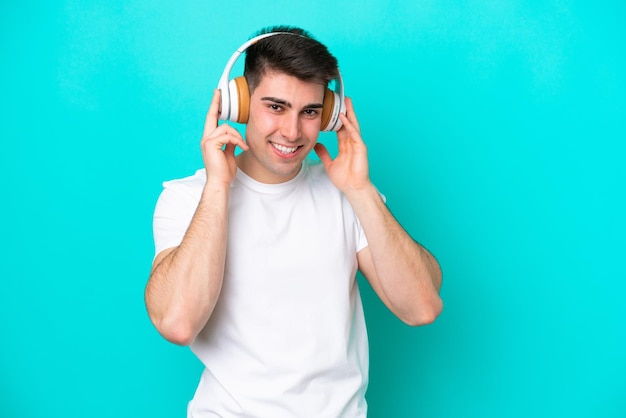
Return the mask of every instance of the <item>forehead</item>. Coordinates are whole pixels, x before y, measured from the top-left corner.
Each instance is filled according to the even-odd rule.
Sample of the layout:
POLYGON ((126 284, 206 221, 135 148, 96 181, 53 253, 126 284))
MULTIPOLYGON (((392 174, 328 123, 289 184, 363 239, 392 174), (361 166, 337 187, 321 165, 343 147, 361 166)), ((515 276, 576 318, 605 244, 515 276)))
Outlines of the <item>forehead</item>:
POLYGON ((259 83, 252 94, 253 98, 255 96, 261 97, 266 96, 278 97, 292 101, 301 97, 302 101, 309 102, 315 101, 322 102, 326 86, 310 81, 304 81, 293 76, 279 72, 266 72, 261 78, 259 83))

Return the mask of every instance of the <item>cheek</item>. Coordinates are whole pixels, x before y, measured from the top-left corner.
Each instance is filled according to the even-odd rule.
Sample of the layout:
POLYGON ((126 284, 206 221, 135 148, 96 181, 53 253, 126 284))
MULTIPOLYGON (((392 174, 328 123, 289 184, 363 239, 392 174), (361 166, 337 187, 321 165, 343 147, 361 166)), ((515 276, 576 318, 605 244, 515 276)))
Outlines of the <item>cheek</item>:
POLYGON ((319 120, 308 120, 303 123, 301 127, 303 136, 305 136, 311 140, 316 141, 319 135, 320 131, 320 125, 321 121, 319 120))
POLYGON ((271 132, 276 130, 276 120, 267 112, 257 112, 251 113, 248 123, 249 127, 258 132, 271 132))

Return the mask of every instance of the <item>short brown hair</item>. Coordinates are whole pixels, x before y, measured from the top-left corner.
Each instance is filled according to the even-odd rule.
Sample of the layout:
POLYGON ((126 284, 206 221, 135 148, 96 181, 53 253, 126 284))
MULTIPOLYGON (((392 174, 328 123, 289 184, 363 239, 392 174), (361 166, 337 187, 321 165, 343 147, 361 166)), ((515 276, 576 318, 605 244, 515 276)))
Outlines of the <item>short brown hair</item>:
POLYGON ((285 33, 264 38, 249 47, 246 52, 244 74, 251 94, 259 84, 263 76, 269 72, 278 72, 293 76, 303 81, 316 83, 325 86, 332 80, 338 77, 339 73, 337 59, 328 51, 327 47, 316 40, 306 31, 300 28, 288 26, 275 26, 260 30, 256 36, 263 34, 278 32, 285 33))

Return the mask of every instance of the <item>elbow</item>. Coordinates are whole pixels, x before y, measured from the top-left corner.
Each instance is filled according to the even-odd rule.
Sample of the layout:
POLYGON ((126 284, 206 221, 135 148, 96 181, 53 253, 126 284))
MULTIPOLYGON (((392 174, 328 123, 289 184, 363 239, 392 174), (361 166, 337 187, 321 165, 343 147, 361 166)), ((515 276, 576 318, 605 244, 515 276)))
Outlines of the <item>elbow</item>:
POLYGON ((172 343, 181 346, 187 346, 193 343, 199 331, 195 326, 192 319, 187 312, 183 309, 170 306, 163 306, 155 301, 147 291, 145 297, 145 304, 148 316, 154 327, 163 338, 172 343))
POLYGON ((414 327, 428 325, 433 323, 441 313, 443 309, 443 301, 437 294, 431 300, 415 304, 413 312, 412 312, 401 319, 408 325, 414 327))
POLYGON ((420 326, 432 324, 439 316, 443 310, 443 301, 440 296, 439 292, 441 287, 442 277, 441 271, 437 263, 436 267, 436 271, 431 277, 431 281, 434 286, 432 290, 421 294, 415 296, 415 301, 412 306, 413 308, 404 322, 411 326, 420 326))
POLYGON ((176 328, 164 329, 159 329, 159 333, 168 341, 174 344, 181 346, 189 346, 194 342, 196 335, 188 330, 182 327, 178 327, 176 328))
POLYGON ((157 318, 150 313, 150 318, 155 328, 163 338, 172 343, 181 346, 188 346, 193 343, 197 334, 191 325, 186 322, 189 322, 178 318, 166 317, 157 318))

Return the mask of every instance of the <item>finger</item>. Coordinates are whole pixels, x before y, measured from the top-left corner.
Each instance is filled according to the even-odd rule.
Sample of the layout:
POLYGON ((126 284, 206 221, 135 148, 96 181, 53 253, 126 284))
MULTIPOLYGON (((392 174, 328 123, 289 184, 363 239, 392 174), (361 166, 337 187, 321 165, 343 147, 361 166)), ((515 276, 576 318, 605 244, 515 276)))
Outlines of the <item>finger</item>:
POLYGON ((327 169, 330 164, 332 163, 332 159, 327 149, 324 145, 320 143, 316 143, 315 147, 314 145, 314 150, 325 168, 327 169))
POLYGON ((338 144, 337 143, 338 149, 338 153, 343 154, 348 152, 350 148, 352 140, 350 135, 348 132, 348 128, 346 124, 343 124, 342 128, 337 132, 338 144))
POLYGON ((208 142, 219 141, 219 138, 225 135, 230 135, 239 138, 240 142, 244 143, 243 137, 239 131, 233 127, 227 124, 222 124, 216 128, 211 132, 205 134, 200 142, 208 142))
POLYGON ((222 135, 228 134, 237 136, 241 136, 238 130, 230 125, 226 124, 222 124, 216 128, 211 132, 203 136, 203 140, 210 140, 218 137, 222 135))
POLYGON ((235 148, 237 147, 233 144, 231 143, 227 143, 224 151, 227 155, 232 156, 234 156, 235 148))
MULTIPOLYGON (((363 142, 359 129, 354 124, 348 117, 344 115, 340 115, 343 126, 342 126, 341 130, 343 130, 342 137, 345 135, 345 138, 357 142, 361 143, 363 142)), ((338 132, 338 138, 340 133, 338 132)), ((348 140, 344 142, 349 142, 348 140)))
POLYGON ((346 104, 346 115, 351 122, 360 133, 360 125, 356 116, 352 99, 348 97, 347 96, 345 100, 346 104))
POLYGON ((209 109, 206 116, 203 134, 204 137, 206 137, 212 133, 216 129, 218 125, 218 117, 220 102, 220 97, 221 97, 219 89, 215 89, 209 109))
POLYGON ((203 139, 201 145, 203 149, 217 149, 222 150, 226 146, 230 144, 234 146, 238 146, 245 150, 249 148, 239 133, 235 131, 234 133, 227 132, 217 136, 212 136, 208 138, 203 139))
POLYGON ((234 134, 227 134, 217 139, 220 147, 232 145, 233 147, 238 146, 244 150, 248 150, 249 148, 245 141, 243 139, 241 135, 237 132, 234 134))

